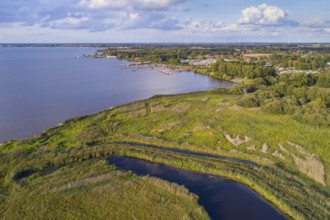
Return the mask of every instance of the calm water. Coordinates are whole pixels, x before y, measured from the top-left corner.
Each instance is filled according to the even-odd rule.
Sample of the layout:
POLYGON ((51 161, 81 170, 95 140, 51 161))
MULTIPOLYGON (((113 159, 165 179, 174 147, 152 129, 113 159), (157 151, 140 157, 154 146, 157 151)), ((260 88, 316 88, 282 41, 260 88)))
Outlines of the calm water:
POLYGON ((95 49, 81 48, 0 48, 0 142, 10 139, 19 139, 34 135, 67 119, 78 116, 100 111, 106 108, 149 97, 156 94, 170 94, 211 89, 217 87, 228 87, 232 84, 226 82, 222 82, 208 77, 186 72, 177 73, 172 75, 167 75, 151 70, 142 70, 134 72, 122 67, 127 63, 126 61, 84 58, 80 55, 94 53, 95 49))
POLYGON ((110 157, 108 160, 110 164, 116 165, 119 169, 126 170, 130 170, 140 175, 150 175, 185 186, 189 191, 199 196, 199 204, 203 206, 208 213, 211 219, 232 220, 284 220, 286 218, 269 204, 258 196, 258 195, 245 186, 236 182, 219 178, 217 177, 190 171, 175 168, 164 165, 156 164, 137 159, 125 157, 110 157))

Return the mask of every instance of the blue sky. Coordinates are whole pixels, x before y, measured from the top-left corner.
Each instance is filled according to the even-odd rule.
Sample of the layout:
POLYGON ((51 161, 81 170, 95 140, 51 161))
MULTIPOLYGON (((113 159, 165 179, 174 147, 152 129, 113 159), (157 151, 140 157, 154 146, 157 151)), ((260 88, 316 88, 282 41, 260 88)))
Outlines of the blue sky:
POLYGON ((107 43, 126 42, 256 42, 330 42, 330 0, 271 0, 253 0, 169 0, 51 0, 0 0, 0 43, 48 43, 57 42, 61 43, 90 42, 103 42, 107 43))

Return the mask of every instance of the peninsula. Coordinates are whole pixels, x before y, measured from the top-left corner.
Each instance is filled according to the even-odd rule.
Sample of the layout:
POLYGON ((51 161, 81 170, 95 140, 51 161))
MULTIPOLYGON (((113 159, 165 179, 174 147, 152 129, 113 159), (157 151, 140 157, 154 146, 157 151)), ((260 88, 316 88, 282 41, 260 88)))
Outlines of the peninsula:
MULTIPOLYGON (((288 68, 272 62, 270 67, 261 59, 269 59, 262 55, 254 62, 240 61, 225 61, 223 56, 205 66, 197 65, 196 69, 204 68, 206 74, 216 77, 233 79, 240 78, 240 82, 228 89, 213 89, 209 91, 172 95, 159 95, 143 100, 119 106, 90 115, 67 120, 60 125, 45 131, 33 137, 18 141, 8 141, 0 146, 0 218, 5 219, 32 219, 36 216, 43 216, 47 218, 78 218, 86 219, 90 217, 118 219, 122 217, 144 219, 174 219, 178 216, 189 219, 207 219, 212 215, 210 207, 201 205, 202 197, 188 191, 186 187, 150 176, 142 176, 119 168, 119 158, 133 158, 176 169, 228 179, 241 184, 258 194, 261 200, 283 216, 277 218, 310 219, 328 219, 330 215, 330 154, 329 103, 329 71, 323 61, 314 69, 320 73, 289 72, 280 73, 278 68, 288 68), (117 160, 118 164, 111 164, 112 159, 117 160)), ((289 63, 296 63, 293 69, 328 56, 321 51, 315 56, 294 62, 296 55, 288 58, 287 52, 275 53, 266 56, 272 59, 291 59, 289 63)), ((113 53, 109 49, 102 54, 113 53)))

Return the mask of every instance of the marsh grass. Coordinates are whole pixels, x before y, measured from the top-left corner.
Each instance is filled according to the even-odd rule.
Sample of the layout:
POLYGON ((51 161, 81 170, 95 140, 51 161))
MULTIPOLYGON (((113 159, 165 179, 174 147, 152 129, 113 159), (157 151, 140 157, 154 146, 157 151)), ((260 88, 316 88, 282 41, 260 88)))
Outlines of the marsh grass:
MULTIPOLYGON (((129 194, 129 189, 120 191, 121 177, 130 179, 132 186, 140 181, 147 181, 133 175, 124 174, 120 175, 110 166, 99 168, 84 169, 83 164, 113 155, 125 155, 182 168, 226 177, 245 184, 271 202, 284 212, 296 219, 329 219, 330 183, 330 129, 308 125, 297 121, 289 115, 275 115, 266 113, 257 108, 251 109, 242 107, 238 110, 235 106, 240 96, 221 94, 213 92, 200 92, 166 96, 156 96, 146 100, 131 103, 98 113, 66 121, 60 126, 48 130, 34 137, 20 141, 12 141, 0 146, 1 169, 0 182, 1 198, 0 217, 9 216, 18 206, 32 215, 39 213, 46 214, 46 205, 62 210, 59 201, 63 199, 65 206, 73 205, 72 212, 67 210, 56 214, 69 213, 66 217, 71 218, 79 212, 83 218, 89 213, 72 204, 81 199, 80 195, 87 195, 91 202, 85 204, 88 210, 98 205, 92 193, 105 189, 111 192, 129 194), (110 142, 123 142, 126 141, 148 144, 250 160, 260 164, 261 168, 257 169, 241 164, 178 154, 151 149, 121 145, 106 145, 110 142), (318 160, 324 167, 323 179, 325 184, 314 177, 303 172, 302 167, 294 157, 306 159, 305 155, 298 149, 289 145, 288 142, 301 146, 318 160), (33 186, 39 192, 46 192, 37 204, 31 200, 31 207, 25 207, 22 201, 35 191, 26 190, 33 186), (248 141, 235 146, 227 140, 226 134, 233 138, 238 137, 243 140, 245 136, 250 137, 248 141), (41 172, 52 167, 61 167, 58 171, 42 177, 41 172), (102 181, 103 170, 114 175, 102 181), (22 175, 21 184, 15 183, 15 175, 22 175), (96 178, 95 183, 84 185, 89 178, 96 178), (262 148, 266 143, 269 149, 263 153, 262 148), (50 189, 65 189, 50 193, 50 189), (75 185, 80 187, 67 187, 69 183, 75 185), (54 196, 56 203, 49 202, 54 196), (27 177, 22 174, 31 171, 27 177)), ((144 193, 143 201, 129 196, 132 201, 128 207, 135 203, 141 203, 134 210, 140 213, 142 208, 158 201, 144 193)), ((128 216, 123 213, 123 206, 113 204, 114 215, 136 218, 146 216, 136 216, 132 213, 128 216)), ((191 218, 192 209, 183 208, 176 212, 191 218)), ((97 213, 92 210, 90 216, 102 216, 110 214, 104 211, 97 213)), ((183 207, 192 207, 198 211, 196 200, 191 200, 193 205, 183 205, 183 207)), ((319 166, 311 167, 311 173, 319 173, 319 166)), ((159 189, 159 199, 167 196, 159 189)), ((176 194, 169 194, 172 199, 176 200, 176 194)), ((108 200, 98 193, 101 199, 108 200)), ((166 205, 164 209, 173 209, 166 205)), ((158 212, 165 215, 163 211, 158 212)))
POLYGON ((141 177, 128 172, 117 171, 114 167, 108 165, 105 161, 95 160, 91 160, 65 166, 50 175, 44 176, 38 175, 27 177, 25 186, 15 185, 12 187, 10 195, 1 206, 5 208, 1 215, 1 219, 34 219, 38 218, 43 219, 129 219, 133 218, 140 219, 209 219, 203 208, 199 207, 197 203, 197 197, 181 186, 158 179, 146 176, 141 177))

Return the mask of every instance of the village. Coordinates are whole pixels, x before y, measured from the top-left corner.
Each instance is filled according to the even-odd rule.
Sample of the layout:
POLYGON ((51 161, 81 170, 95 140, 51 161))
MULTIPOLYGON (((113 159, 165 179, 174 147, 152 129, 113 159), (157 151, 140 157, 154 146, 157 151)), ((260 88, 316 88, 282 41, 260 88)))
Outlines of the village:
POLYGON ((169 47, 166 51, 162 51, 159 47, 151 50, 146 50, 143 46, 139 47, 124 47, 117 48, 113 47, 107 51, 99 51, 87 57, 113 59, 126 59, 133 62, 122 68, 129 68, 134 72, 140 69, 152 69, 168 75, 185 70, 201 73, 207 69, 210 69, 212 65, 220 61, 228 63, 240 63, 248 65, 252 65, 257 64, 274 70, 277 75, 298 73, 313 74, 318 74, 330 70, 330 56, 326 53, 318 51, 318 47, 314 45, 310 47, 297 46, 282 52, 271 52, 267 46, 265 49, 256 48, 246 49, 250 46, 235 47, 231 48, 230 46, 221 48, 214 49, 205 47, 199 47, 190 51, 184 48, 176 47, 169 47))

